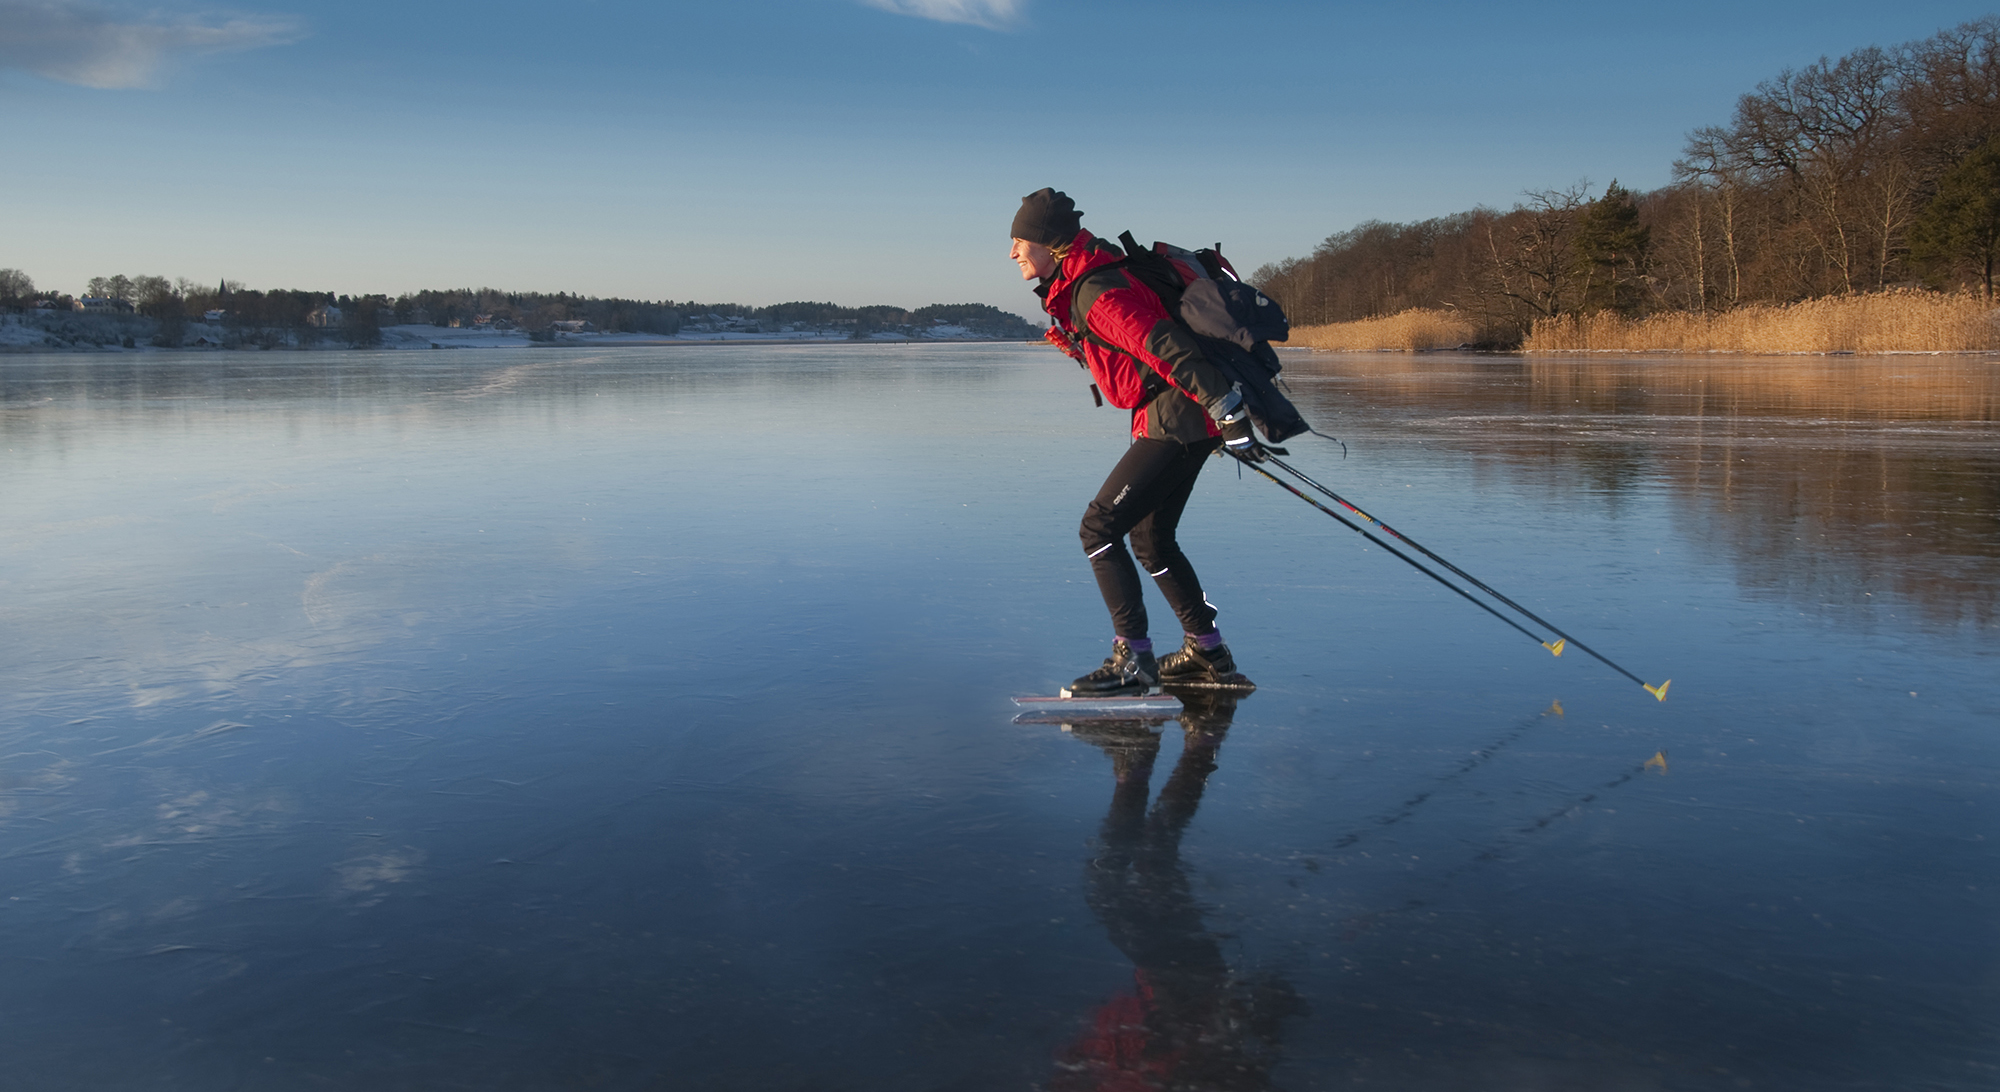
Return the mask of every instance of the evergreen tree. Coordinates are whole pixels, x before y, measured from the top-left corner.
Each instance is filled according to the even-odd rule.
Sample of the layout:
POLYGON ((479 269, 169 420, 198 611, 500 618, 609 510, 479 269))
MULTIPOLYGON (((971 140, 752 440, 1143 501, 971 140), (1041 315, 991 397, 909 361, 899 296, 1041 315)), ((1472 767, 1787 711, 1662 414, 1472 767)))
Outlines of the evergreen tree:
POLYGON ((1608 310, 1622 314, 1636 314, 1643 306, 1642 280, 1651 229, 1642 225, 1634 196, 1614 179, 1600 198, 1590 204, 1579 223, 1574 246, 1582 292, 1582 309, 1586 311, 1608 310))
POLYGON ((1910 230, 1911 256, 1932 266, 1934 271, 1953 271, 1967 264, 1979 269, 1986 298, 1993 298, 1996 259, 2000 259, 2000 136, 1980 145, 1940 177, 1937 194, 1924 208, 1910 230))

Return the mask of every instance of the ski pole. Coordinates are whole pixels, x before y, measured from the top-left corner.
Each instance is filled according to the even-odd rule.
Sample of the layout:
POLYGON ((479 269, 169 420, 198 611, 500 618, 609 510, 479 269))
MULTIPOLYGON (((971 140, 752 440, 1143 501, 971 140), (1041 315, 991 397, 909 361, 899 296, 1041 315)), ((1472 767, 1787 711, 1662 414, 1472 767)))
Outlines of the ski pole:
POLYGON ((1419 562, 1372 535, 1367 530, 1345 518, 1243 456, 1231 451, 1231 455, 1276 484, 1365 538, 1506 624, 1548 648, 1552 647, 1537 635, 1472 596, 1419 562))
POLYGON ((1593 649, 1423 546, 1400 533, 1274 455, 1267 455, 1266 459, 1355 514, 1423 554, 1494 598, 1556 634, 1559 639, 1553 643, 1544 640, 1419 563, 1377 539, 1361 527, 1321 504, 1241 454, 1231 451, 1231 455, 1242 463, 1437 581, 1539 643, 1559 658, 1568 645, 1574 645, 1639 685, 1659 701, 1664 701, 1671 679, 1656 686, 1649 684, 1593 649))
POLYGON ((1559 639, 1554 645, 1544 644, 1558 657, 1566 645, 1573 645, 1642 686, 1659 700, 1664 700, 1664 693, 1671 679, 1655 688, 1559 628, 1365 511, 1296 468, 1272 455, 1270 461, 1355 514, 1423 554, 1494 598, 1556 634, 1559 639))

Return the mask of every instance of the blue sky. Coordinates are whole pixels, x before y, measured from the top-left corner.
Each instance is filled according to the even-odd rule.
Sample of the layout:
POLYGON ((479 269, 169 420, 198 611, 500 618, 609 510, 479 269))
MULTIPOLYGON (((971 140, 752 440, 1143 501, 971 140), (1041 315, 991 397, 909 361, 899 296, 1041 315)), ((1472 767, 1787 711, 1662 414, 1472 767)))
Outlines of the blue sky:
POLYGON ((977 301, 1031 314, 1033 303, 1005 257, 1007 225, 1022 193, 1051 184, 1075 196, 1092 230, 1223 246, 1244 272, 1367 219, 1409 220, 1517 200, 1521 191, 1616 179, 1637 190, 1662 185, 1689 129, 1726 122, 1736 97, 1785 68, 1871 44, 1900 44, 1986 13, 1962 3, 1686 2, 1674 5, 983 0, 734 0, 730 3, 380 3, 0 0, 0 107, 7 116, 0 263, 73 293, 92 275, 145 273, 356 293, 470 286, 760 304, 800 299, 904 305, 977 301))

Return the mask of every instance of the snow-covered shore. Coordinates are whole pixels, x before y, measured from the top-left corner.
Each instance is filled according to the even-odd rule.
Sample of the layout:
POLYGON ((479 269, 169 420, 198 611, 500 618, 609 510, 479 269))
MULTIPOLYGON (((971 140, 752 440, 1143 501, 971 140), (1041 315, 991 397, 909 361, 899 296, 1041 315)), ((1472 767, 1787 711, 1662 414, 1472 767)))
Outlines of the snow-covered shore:
POLYGON ((404 325, 382 328, 383 348, 488 348, 518 346, 569 346, 592 347, 638 346, 731 342, 791 342, 842 343, 860 340, 877 342, 990 341, 994 339, 957 326, 933 326, 915 335, 898 332, 878 332, 864 339, 855 339, 848 330, 831 329, 764 332, 729 329, 685 329, 678 334, 578 332, 555 333, 553 341, 532 341, 526 331, 471 328, 443 328, 425 325, 404 325))

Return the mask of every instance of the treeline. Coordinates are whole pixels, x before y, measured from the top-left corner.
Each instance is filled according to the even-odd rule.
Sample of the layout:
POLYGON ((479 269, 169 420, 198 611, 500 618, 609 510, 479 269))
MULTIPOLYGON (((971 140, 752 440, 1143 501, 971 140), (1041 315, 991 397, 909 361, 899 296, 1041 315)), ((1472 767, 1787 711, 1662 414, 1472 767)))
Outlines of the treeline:
POLYGON ((1281 303, 1297 326, 1351 322, 1420 307, 1458 312, 1489 346, 1516 345, 1538 319, 1609 312, 1630 318, 1673 310, 1698 314, 1899 286, 1978 291, 1991 298, 2000 245, 2000 18, 1990 16, 1896 48, 1868 48, 1781 74, 1740 98, 1730 123, 1690 133, 1669 186, 1640 194, 1613 183, 1594 197, 1585 184, 1534 192, 1508 211, 1483 208, 1414 223, 1367 222, 1325 239, 1311 255, 1264 266, 1251 278, 1281 303))
MULTIPOLYGON (((180 345, 192 324, 211 322, 237 332, 239 341, 308 344, 322 341, 361 345, 379 344, 383 326, 415 323, 444 327, 491 326, 498 329, 550 330, 558 323, 582 322, 599 331, 673 335, 689 327, 700 329, 838 331, 858 338, 884 332, 919 334, 942 322, 989 338, 1033 339, 1039 331, 1017 315, 983 304, 939 304, 912 310, 890 306, 845 307, 830 303, 798 302, 750 308, 739 304, 636 300, 568 294, 505 292, 489 288, 422 291, 400 295, 349 295, 299 290, 254 290, 232 280, 209 286, 157 276, 120 276, 92 278, 84 296, 157 321, 156 345, 180 345)), ((37 291, 30 277, 16 269, 0 269, 0 309, 71 311, 75 298, 59 293, 37 291)))

